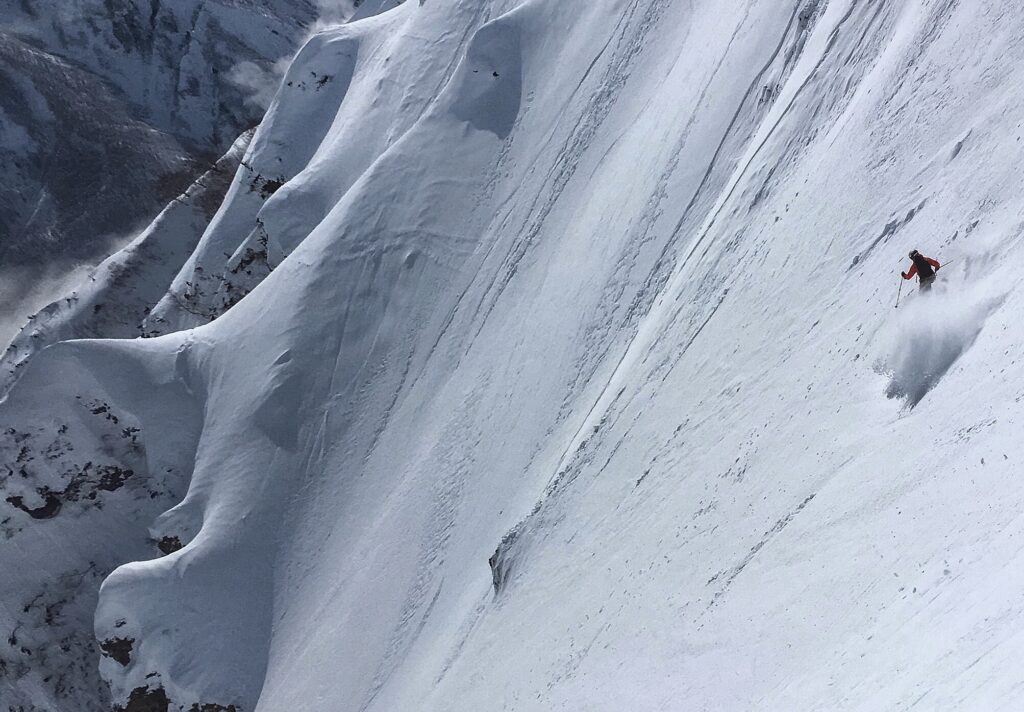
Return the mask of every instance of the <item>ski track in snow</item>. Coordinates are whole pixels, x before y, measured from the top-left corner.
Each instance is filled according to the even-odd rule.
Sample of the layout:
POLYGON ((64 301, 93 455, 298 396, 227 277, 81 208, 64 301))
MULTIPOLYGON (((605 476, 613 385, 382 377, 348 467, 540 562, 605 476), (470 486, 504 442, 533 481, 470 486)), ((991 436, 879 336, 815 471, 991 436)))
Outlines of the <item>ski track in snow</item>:
POLYGON ((1019 707, 1021 523, 1015 446, 1024 379, 1014 269, 1024 224, 1020 170, 1024 21, 1002 0, 605 1, 424 0, 363 4, 351 23, 321 30, 294 59, 262 124, 77 292, 40 313, 5 356, 0 407, 0 560, 13 575, 0 584, 0 699, 13 709, 77 709, 338 710, 998 709, 1019 707), (910 247, 948 262, 930 294, 907 282, 892 308, 910 247))

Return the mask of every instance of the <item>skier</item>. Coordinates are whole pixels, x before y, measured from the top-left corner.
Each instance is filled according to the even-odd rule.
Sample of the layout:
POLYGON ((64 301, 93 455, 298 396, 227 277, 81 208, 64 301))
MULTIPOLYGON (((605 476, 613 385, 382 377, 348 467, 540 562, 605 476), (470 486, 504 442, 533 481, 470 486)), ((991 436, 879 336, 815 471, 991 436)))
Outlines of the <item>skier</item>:
POLYGON ((912 279, 916 275, 918 275, 921 291, 928 291, 936 278, 936 272, 940 269, 941 265, 937 260, 924 256, 915 249, 910 251, 909 256, 913 263, 908 272, 901 272, 902 278, 906 280, 912 279))

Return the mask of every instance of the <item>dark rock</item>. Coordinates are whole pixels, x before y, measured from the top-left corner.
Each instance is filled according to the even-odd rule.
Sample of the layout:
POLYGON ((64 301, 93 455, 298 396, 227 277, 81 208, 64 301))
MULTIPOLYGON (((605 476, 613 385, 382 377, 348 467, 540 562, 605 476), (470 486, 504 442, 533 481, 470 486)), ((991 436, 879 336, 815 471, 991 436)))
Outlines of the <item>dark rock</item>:
POLYGON ((114 712, 169 712, 169 701, 162 687, 151 689, 147 687, 140 687, 133 690, 125 706, 114 705, 114 712))
POLYGON ((160 551, 166 555, 168 555, 180 550, 183 546, 180 540, 177 536, 164 536, 157 542, 157 546, 160 551))
POLYGON ((134 475, 133 470, 114 466, 101 466, 96 469, 100 476, 98 484, 96 485, 97 489, 105 491, 114 491, 121 488, 125 483, 126 480, 134 475))
POLYGON ((265 179, 259 189, 261 197, 266 198, 270 197, 272 195, 284 185, 284 181, 276 179, 265 179))
POLYGON ((488 561, 492 574, 492 582, 495 595, 500 594, 508 581, 513 567, 513 547, 518 537, 518 530, 513 528, 502 540, 488 561))
POLYGON ((52 492, 42 492, 40 494, 44 497, 45 501, 41 507, 35 508, 30 508, 25 505, 22 497, 18 496, 11 496, 7 497, 6 501, 13 506, 28 514, 35 519, 48 519, 57 515, 61 509, 62 503, 60 499, 52 492))
POLYGON ((131 638, 111 638, 100 643, 100 647, 104 655, 113 659, 120 664, 125 667, 130 663, 133 646, 135 641, 131 638))

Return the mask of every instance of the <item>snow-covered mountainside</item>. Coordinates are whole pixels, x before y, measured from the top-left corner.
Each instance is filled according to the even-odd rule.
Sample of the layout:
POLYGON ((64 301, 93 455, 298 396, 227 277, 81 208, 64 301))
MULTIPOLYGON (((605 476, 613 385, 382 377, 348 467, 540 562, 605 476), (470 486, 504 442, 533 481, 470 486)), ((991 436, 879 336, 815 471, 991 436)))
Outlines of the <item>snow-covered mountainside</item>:
MULTIPOLYGON (((111 243, 130 237, 227 150, 239 134, 258 123, 266 106, 261 97, 276 87, 275 63, 292 55, 317 17, 318 9, 312 0, 269 2, 187 0, 165 3, 155 0, 0 0, 0 163, 5 177, 0 189, 0 295, 0 317, 6 317, 12 301, 29 288, 54 261, 63 266, 108 255, 111 243)), ((0 340, 5 346, 8 334, 0 330, 0 340)))
POLYGON ((260 118, 262 107, 252 105, 245 73, 268 72, 272 63, 289 54, 318 15, 317 3, 312 0, 175 0, 66 0, 57 4, 49 0, 0 0, 0 11, 10 32, 54 55, 86 69, 116 87, 152 126, 209 150, 226 150, 241 131, 260 118))
MULTIPOLYGON (((450 0, 403 3, 315 35, 293 61, 218 210, 188 256, 166 251, 160 270, 133 251, 113 256, 87 298, 92 306, 134 299, 116 328, 85 308, 56 308, 20 357, 0 409, 1 567, 0 699, 13 709, 218 710, 743 710, 1016 709, 1022 704, 1021 539, 1024 534, 1017 428, 1024 386, 1015 262, 1021 257, 1024 16, 1007 0, 450 0), (946 264, 930 293, 899 280, 912 247, 946 264)), ((156 249, 169 222, 190 217, 171 206, 149 231, 156 249)))
POLYGON ((180 266, 190 255, 224 197, 252 137, 253 130, 243 134, 225 156, 216 163, 191 186, 169 204, 146 230, 92 271, 77 289, 34 314, 0 357, 0 392, 5 391, 23 365, 37 352, 57 342, 77 338, 127 338, 157 335, 143 327, 153 305, 166 293, 180 266))
POLYGON ((3 267, 39 265, 55 258, 70 261, 92 257, 107 246, 107 242, 140 221, 151 218, 161 205, 190 183, 188 177, 199 170, 196 155, 174 137, 136 119, 120 97, 97 76, 0 31, 0 159, 4 168, 4 180, 0 187, 0 257, 3 267))

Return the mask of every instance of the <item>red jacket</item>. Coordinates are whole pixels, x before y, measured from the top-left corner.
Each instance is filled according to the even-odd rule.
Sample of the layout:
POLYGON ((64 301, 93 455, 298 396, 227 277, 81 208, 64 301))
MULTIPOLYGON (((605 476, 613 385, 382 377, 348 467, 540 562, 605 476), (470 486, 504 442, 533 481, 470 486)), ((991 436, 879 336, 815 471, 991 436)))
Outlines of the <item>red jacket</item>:
MULTIPOLYGON (((918 269, 916 264, 912 264, 911 268, 906 272, 902 274, 903 278, 908 280, 917 275, 918 269)), ((937 270, 941 267, 940 263, 938 261, 931 258, 925 257, 924 259, 933 267, 937 270)))

